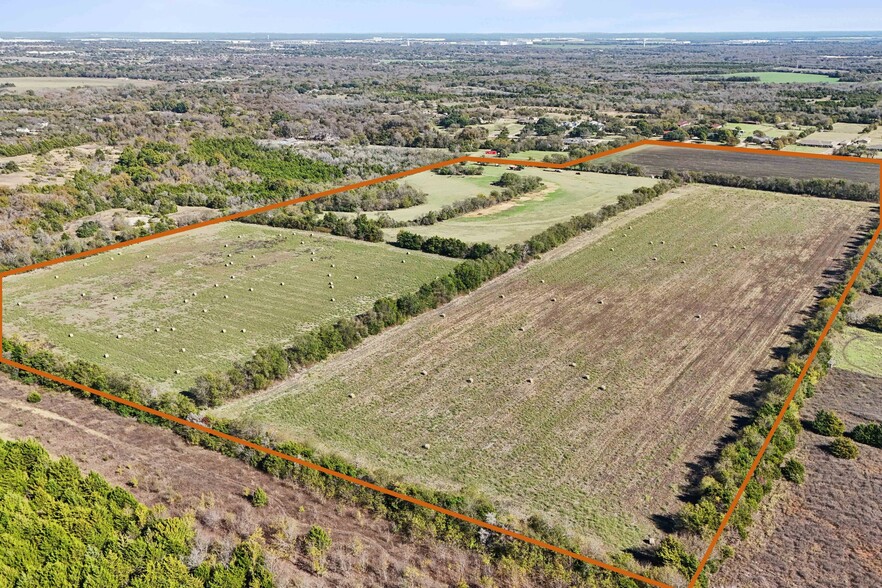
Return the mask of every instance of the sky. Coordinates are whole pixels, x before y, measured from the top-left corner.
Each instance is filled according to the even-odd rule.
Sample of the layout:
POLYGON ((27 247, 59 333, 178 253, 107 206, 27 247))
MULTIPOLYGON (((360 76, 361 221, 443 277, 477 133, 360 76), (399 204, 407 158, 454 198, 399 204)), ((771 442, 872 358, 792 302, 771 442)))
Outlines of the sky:
POLYGON ((310 33, 418 33, 681 32, 882 30, 882 11, 877 0, 751 0, 729 1, 689 0, 618 0, 614 2, 591 0, 115 0, 0 0, 0 31, 84 32, 91 31, 136 32, 223 32, 310 33))

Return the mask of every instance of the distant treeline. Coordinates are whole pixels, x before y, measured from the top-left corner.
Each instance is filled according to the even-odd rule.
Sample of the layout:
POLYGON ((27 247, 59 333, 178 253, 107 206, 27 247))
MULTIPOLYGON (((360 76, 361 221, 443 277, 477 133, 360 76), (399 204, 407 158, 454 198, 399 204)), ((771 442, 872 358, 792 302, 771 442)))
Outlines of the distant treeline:
POLYGON ((494 247, 486 243, 469 244, 457 238, 448 238, 433 236, 428 238, 408 231, 399 231, 397 239, 393 244, 399 247, 412 250, 420 250, 424 252, 456 258, 475 259, 485 257, 494 251, 494 247))

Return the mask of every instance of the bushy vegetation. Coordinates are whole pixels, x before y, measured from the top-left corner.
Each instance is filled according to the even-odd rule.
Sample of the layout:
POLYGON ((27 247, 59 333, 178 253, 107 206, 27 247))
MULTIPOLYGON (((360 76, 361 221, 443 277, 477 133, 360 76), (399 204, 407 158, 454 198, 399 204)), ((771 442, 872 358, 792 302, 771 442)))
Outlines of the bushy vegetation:
POLYGON ((202 161, 210 165, 216 165, 225 162, 233 166, 255 173, 266 181, 305 180, 316 182, 327 182, 342 177, 343 173, 339 168, 317 161, 309 159, 287 148, 271 148, 259 146, 253 139, 245 137, 236 138, 202 138, 194 140, 190 146, 189 152, 194 160, 202 161))
POLYGON ((845 459, 857 459, 859 452, 859 450, 856 444, 850 439, 841 436, 834 439, 829 446, 829 450, 832 455, 838 458, 845 459))
POLYGON ((361 212, 376 211, 385 211, 416 206, 426 202, 427 195, 409 184, 400 184, 396 182, 383 182, 372 186, 351 190, 313 201, 311 205, 317 211, 361 212))
POLYGON ((241 543, 233 551, 228 562, 222 562, 213 554, 190 570, 185 563, 194 544, 195 534, 191 518, 161 517, 158 511, 150 510, 121 488, 112 486, 93 471, 84 477, 69 457, 54 461, 36 441, 11 442, 0 440, 0 544, 0 576, 11 586, 159 586, 237 588, 270 588, 274 583, 259 546, 252 541, 241 543))
POLYGON ((317 214, 308 208, 291 207, 270 212, 252 215, 242 218, 241 222, 252 224, 260 224, 280 228, 322 231, 337 235, 370 242, 379 242, 383 240, 383 235, 381 223, 361 213, 354 218, 348 218, 331 213, 317 214))
POLYGON ((797 484, 803 484, 805 477, 805 468, 802 463, 795 459, 791 458, 785 462, 781 469, 782 475, 787 481, 797 484))
POLYGON ((841 419, 833 411, 819 410, 812 424, 812 430, 818 434, 830 437, 838 437, 844 434, 845 430, 845 426, 841 419))
POLYGON ((682 181, 709 184, 730 187, 769 191, 790 194, 806 195, 824 198, 872 202, 878 200, 879 192, 875 186, 841 179, 819 178, 806 179, 775 177, 749 177, 722 173, 687 171, 678 172, 666 170, 662 177, 666 179, 678 178, 682 181))
POLYGON ((472 259, 477 259, 492 253, 498 249, 486 243, 469 244, 457 238, 445 238, 436 236, 426 237, 407 231, 400 231, 394 244, 405 249, 420 250, 425 252, 457 258, 472 259))
POLYGON ((851 438, 856 442, 882 449, 882 424, 878 423, 868 423, 855 426, 851 433, 851 438))
POLYGON ((50 137, 33 141, 23 141, 12 144, 0 144, 0 157, 11 157, 23 155, 31 153, 44 154, 54 149, 78 146, 90 141, 92 137, 82 134, 50 137))

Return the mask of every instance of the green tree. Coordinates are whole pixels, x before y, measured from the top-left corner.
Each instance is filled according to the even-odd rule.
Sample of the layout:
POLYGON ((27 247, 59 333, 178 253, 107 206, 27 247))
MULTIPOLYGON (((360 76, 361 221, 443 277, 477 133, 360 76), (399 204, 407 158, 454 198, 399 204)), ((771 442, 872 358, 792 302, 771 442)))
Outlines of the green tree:
POLYGON ((845 437, 838 437, 830 444, 829 449, 830 453, 836 457, 844 459, 853 459, 857 458, 859 451, 858 447, 852 440, 845 437))
POLYGON ((832 437, 837 437, 842 436, 845 430, 845 425, 837 415, 833 411, 819 410, 812 424, 812 430, 821 435, 832 437))

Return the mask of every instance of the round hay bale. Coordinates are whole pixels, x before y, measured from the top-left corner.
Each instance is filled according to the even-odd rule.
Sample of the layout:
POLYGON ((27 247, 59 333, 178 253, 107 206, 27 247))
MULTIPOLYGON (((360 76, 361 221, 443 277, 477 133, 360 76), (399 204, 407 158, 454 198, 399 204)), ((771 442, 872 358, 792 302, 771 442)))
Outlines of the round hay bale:
POLYGON ((663 239, 661 242, 660 240, 660 244, 663 244, 661 245, 665 244, 665 242, 663 239))
POLYGON ((409 251, 405 253, 407 254, 405 255, 411 255, 411 252, 409 251))
POLYGON ((653 241, 652 242, 650 239, 649 244, 652 245, 654 244, 653 241))
POLYGON ((226 333, 226 329, 221 329, 221 333, 226 333))
POLYGON ((68 336, 70 338, 72 338, 74 336, 73 333, 69 333, 68 336))
POLYGON ((246 329, 242 328, 244 329, 241 329, 242 334, 243 333, 246 333, 246 329))
POLYGON ((553 302, 556 302, 557 301, 556 297, 552 297, 550 300, 553 302))
POLYGON ((332 275, 333 274, 329 273, 328 272, 327 277, 332 277, 332 275))
POLYGON ((444 318, 446 317, 446 314, 444 313, 440 313, 439 317, 444 318))
POLYGON ((280 282, 280 286, 284 286, 285 284, 284 282, 280 282))
POLYGON ((359 276, 357 275, 355 276, 354 277, 355 280, 359 280, 359 276))
POLYGON ((598 300, 598 304, 602 305, 604 304, 604 300, 603 299, 599 299, 601 300, 598 300))
POLYGON ((59 279, 59 277, 60 276, 56 275, 55 274, 54 279, 59 279))
POLYGON ((633 227, 629 225, 628 228, 629 230, 633 229, 633 227))
POLYGON ((423 376, 427 376, 428 372, 425 370, 423 370, 419 373, 423 376))
POLYGON ((300 243, 301 245, 305 244, 305 241, 301 240, 300 243))
POLYGON ((182 347, 180 351, 182 352, 186 352, 186 348, 184 348, 182 347))
POLYGON ((402 263, 406 263, 406 260, 402 259, 401 262, 402 263))
POLYGON ((614 248, 610 248, 610 251, 613 252, 614 250, 614 248))
POLYGON ((545 280, 543 279, 539 281, 541 282, 540 283, 544 284, 545 282, 545 280))
POLYGON ((159 332, 160 330, 159 326, 158 328, 157 326, 155 329, 155 332, 159 332))
POLYGON ((533 383, 533 379, 531 378, 527 378, 526 382, 529 384, 532 384, 533 383))
POLYGON ((228 299, 229 297, 230 296, 225 294, 224 297, 224 299, 228 299))
POLYGON ((219 285, 220 284, 216 283, 215 282, 214 287, 219 287, 219 285))
POLYGON ((105 358, 109 358, 109 354, 108 353, 104 353, 103 356, 105 358))
POLYGON ((254 288, 249 288, 249 292, 253 292, 254 290, 254 288))
POLYGON ((466 380, 467 383, 472 384, 474 381, 474 379, 470 377, 466 380))
POLYGON ((21 307, 22 305, 22 303, 21 302, 17 302, 16 305, 17 307, 21 307))
POLYGON ((144 258, 148 259, 150 258, 149 254, 144 256, 146 257, 144 258))
POLYGON ((330 300, 331 302, 335 302, 335 298, 332 297, 330 300))
POLYGON ((334 285, 332 284, 330 284, 329 288, 332 289, 334 288, 334 285))
POLYGON ((576 363, 575 362, 571 362, 567 365, 569 365, 569 367, 576 367, 576 363))
POLYGON ((176 331, 176 328, 175 327, 171 327, 170 329, 172 332, 176 331))
POLYGON ((652 257, 652 261, 658 261, 658 257, 652 257))
POLYGON ((331 268, 335 268, 335 264, 331 264, 330 268, 331 266, 331 268))
POLYGON ((599 388, 599 390, 604 391, 607 389, 606 385, 601 385, 597 388, 599 388))
POLYGON ((192 292, 191 296, 192 295, 194 298, 197 294, 196 292, 192 292))
POLYGON ((504 294, 500 294, 499 297, 500 299, 504 299, 505 297, 505 295, 504 294))
POLYGON ((713 247, 717 247, 719 246, 718 243, 714 243, 713 247))
POLYGON ((224 246, 226 249, 229 245, 228 244, 224 244, 224 246))
POLYGON ((355 394, 353 393, 349 393, 348 396, 351 400, 352 399, 355 397, 355 394))
POLYGON ((230 279, 235 279, 235 275, 230 275, 230 279))
POLYGON ((119 334, 117 334, 116 337, 116 339, 120 339, 123 337, 119 334))
POLYGON ((679 263, 684 264, 686 263, 686 260, 680 260, 682 261, 679 263))
POLYGON ((311 261, 314 262, 316 261, 315 258, 311 258, 311 261))
POLYGON ((695 319, 701 319, 701 314, 696 314, 695 317, 695 319))
POLYGON ((181 373, 179 369, 176 369, 175 372, 175 374, 179 374, 181 373))
POLYGON ((85 293, 81 293, 81 297, 85 297, 86 295, 85 293))
POLYGON ((254 259, 256 259, 256 255, 254 255, 252 254, 251 258, 254 259))
POLYGON ((583 374, 581 379, 588 380, 590 379, 590 375, 588 374, 583 374))
POLYGON ((204 310, 203 308, 203 313, 208 313, 208 309, 206 307, 204 310))
POLYGON ((228 258, 231 258, 231 254, 227 254, 228 258))
POLYGON ((422 445, 422 448, 426 450, 430 449, 430 447, 431 447, 429 443, 426 443, 422 445))
POLYGON ((518 330, 522 332, 524 332, 525 331, 525 327, 521 326, 518 330))
POLYGON ((733 249, 737 249, 737 246, 736 245, 732 245, 731 248, 733 249))

